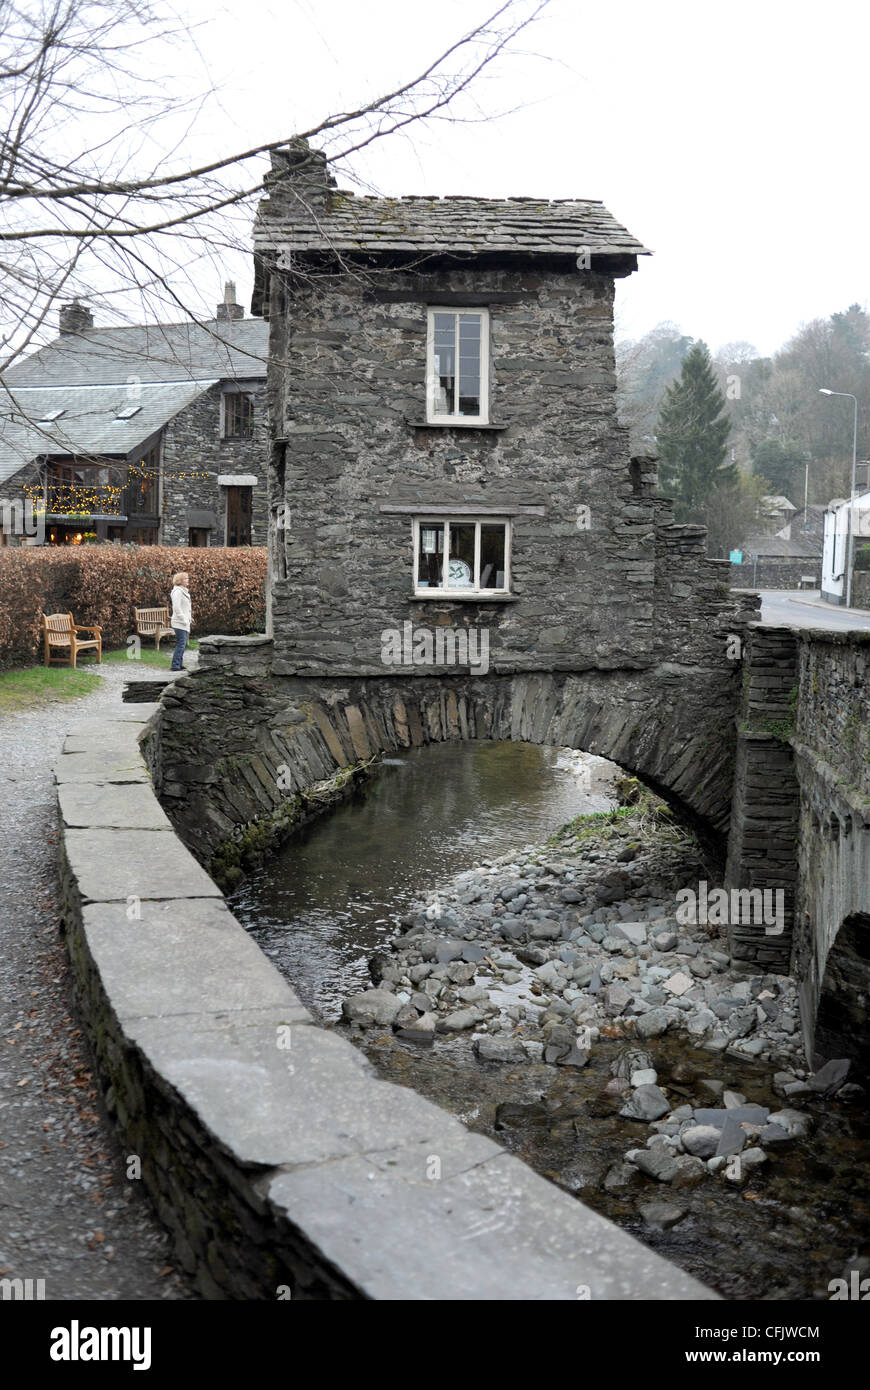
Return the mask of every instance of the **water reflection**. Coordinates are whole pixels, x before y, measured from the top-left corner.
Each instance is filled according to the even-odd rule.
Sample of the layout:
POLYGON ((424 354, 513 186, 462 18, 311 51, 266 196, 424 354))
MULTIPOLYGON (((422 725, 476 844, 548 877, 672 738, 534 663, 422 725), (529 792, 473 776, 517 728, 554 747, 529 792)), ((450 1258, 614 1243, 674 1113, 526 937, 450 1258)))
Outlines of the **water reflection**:
POLYGON ((378 777, 363 794, 315 824, 244 882, 232 900, 233 911, 308 1003, 328 1019, 338 1016, 342 996, 370 983, 365 961, 380 942, 394 934, 397 918, 435 886, 483 858, 497 856, 543 840, 573 816, 610 805, 605 786, 614 766, 599 758, 524 743, 460 742, 431 745, 385 761, 378 777))

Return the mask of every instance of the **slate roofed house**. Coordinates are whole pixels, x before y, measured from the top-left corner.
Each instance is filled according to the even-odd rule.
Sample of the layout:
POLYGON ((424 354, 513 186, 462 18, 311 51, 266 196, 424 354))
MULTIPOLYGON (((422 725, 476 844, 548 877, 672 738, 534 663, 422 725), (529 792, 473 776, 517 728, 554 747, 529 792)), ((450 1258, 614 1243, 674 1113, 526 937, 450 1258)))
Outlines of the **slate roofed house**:
POLYGON ((96 328, 89 308, 75 301, 60 310, 60 336, 4 373, 0 396, 0 545, 20 538, 20 504, 31 502, 38 519, 44 518, 44 542, 51 544, 79 543, 83 540, 188 546, 265 544, 266 537, 265 464, 266 453, 265 384, 268 329, 261 319, 246 319, 230 282, 213 321, 96 328))

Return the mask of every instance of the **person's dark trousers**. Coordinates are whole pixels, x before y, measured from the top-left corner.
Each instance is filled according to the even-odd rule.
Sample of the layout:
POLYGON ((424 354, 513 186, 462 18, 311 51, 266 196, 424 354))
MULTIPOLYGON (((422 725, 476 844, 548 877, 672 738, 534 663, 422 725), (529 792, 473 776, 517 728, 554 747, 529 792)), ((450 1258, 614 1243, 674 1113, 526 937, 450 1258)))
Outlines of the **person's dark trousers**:
POLYGON ((176 645, 173 654, 170 669, 175 671, 184 669, 183 662, 183 658, 189 636, 188 631, 180 629, 173 629, 176 637, 176 645))

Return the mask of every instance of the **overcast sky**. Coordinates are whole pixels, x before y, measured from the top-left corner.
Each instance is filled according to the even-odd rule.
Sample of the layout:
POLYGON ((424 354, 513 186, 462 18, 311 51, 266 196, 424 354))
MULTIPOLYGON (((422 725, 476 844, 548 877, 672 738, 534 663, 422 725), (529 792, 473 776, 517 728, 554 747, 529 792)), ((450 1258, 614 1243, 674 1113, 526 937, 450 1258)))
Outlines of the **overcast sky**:
MULTIPOLYGON (((618 335, 638 336, 666 318, 714 348, 733 340, 748 340, 765 354, 777 349, 803 322, 867 300, 870 247, 866 161, 868 9, 858 3, 752 0, 652 0, 593 6, 579 0, 552 0, 547 13, 477 89, 484 111, 508 113, 488 122, 440 125, 374 146, 355 169, 377 192, 599 198, 654 254, 618 290, 618 335)), ((205 66, 220 90, 220 111, 213 111, 199 142, 215 148, 243 147, 311 124, 331 112, 356 105, 411 74, 495 5, 490 0, 224 0, 177 0, 193 23, 205 66)), ((234 264, 243 297, 249 301, 251 270, 241 259, 234 264)), ((190 85, 202 84, 202 69, 190 68, 190 85)))

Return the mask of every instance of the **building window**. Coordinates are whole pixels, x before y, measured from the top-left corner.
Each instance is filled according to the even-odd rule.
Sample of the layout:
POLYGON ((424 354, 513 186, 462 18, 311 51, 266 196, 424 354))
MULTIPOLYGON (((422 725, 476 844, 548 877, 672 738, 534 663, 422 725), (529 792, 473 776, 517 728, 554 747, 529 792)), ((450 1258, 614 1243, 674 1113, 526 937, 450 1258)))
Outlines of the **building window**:
POLYGON ((159 508, 160 445, 155 445, 141 458, 129 465, 125 503, 127 514, 157 516, 159 508))
POLYGON ((428 313, 427 358, 427 422, 446 423, 457 421, 488 423, 489 315, 487 310, 454 310, 431 308, 428 313))
POLYGON ((188 527, 188 546, 193 547, 207 547, 209 544, 209 532, 208 528, 200 527, 188 527))
POLYGON ((227 486, 226 491, 226 542, 227 546, 250 546, 252 527, 252 486, 227 486))
POLYGON ((420 519, 413 522, 415 591, 419 594, 472 592, 483 594, 507 593, 510 586, 510 522, 505 519, 490 519, 482 520, 458 518, 432 520, 420 519))
POLYGON ((252 438, 254 431, 254 397, 252 393, 239 391, 237 392, 224 392, 222 396, 223 426, 221 435, 225 439, 239 439, 252 438))

